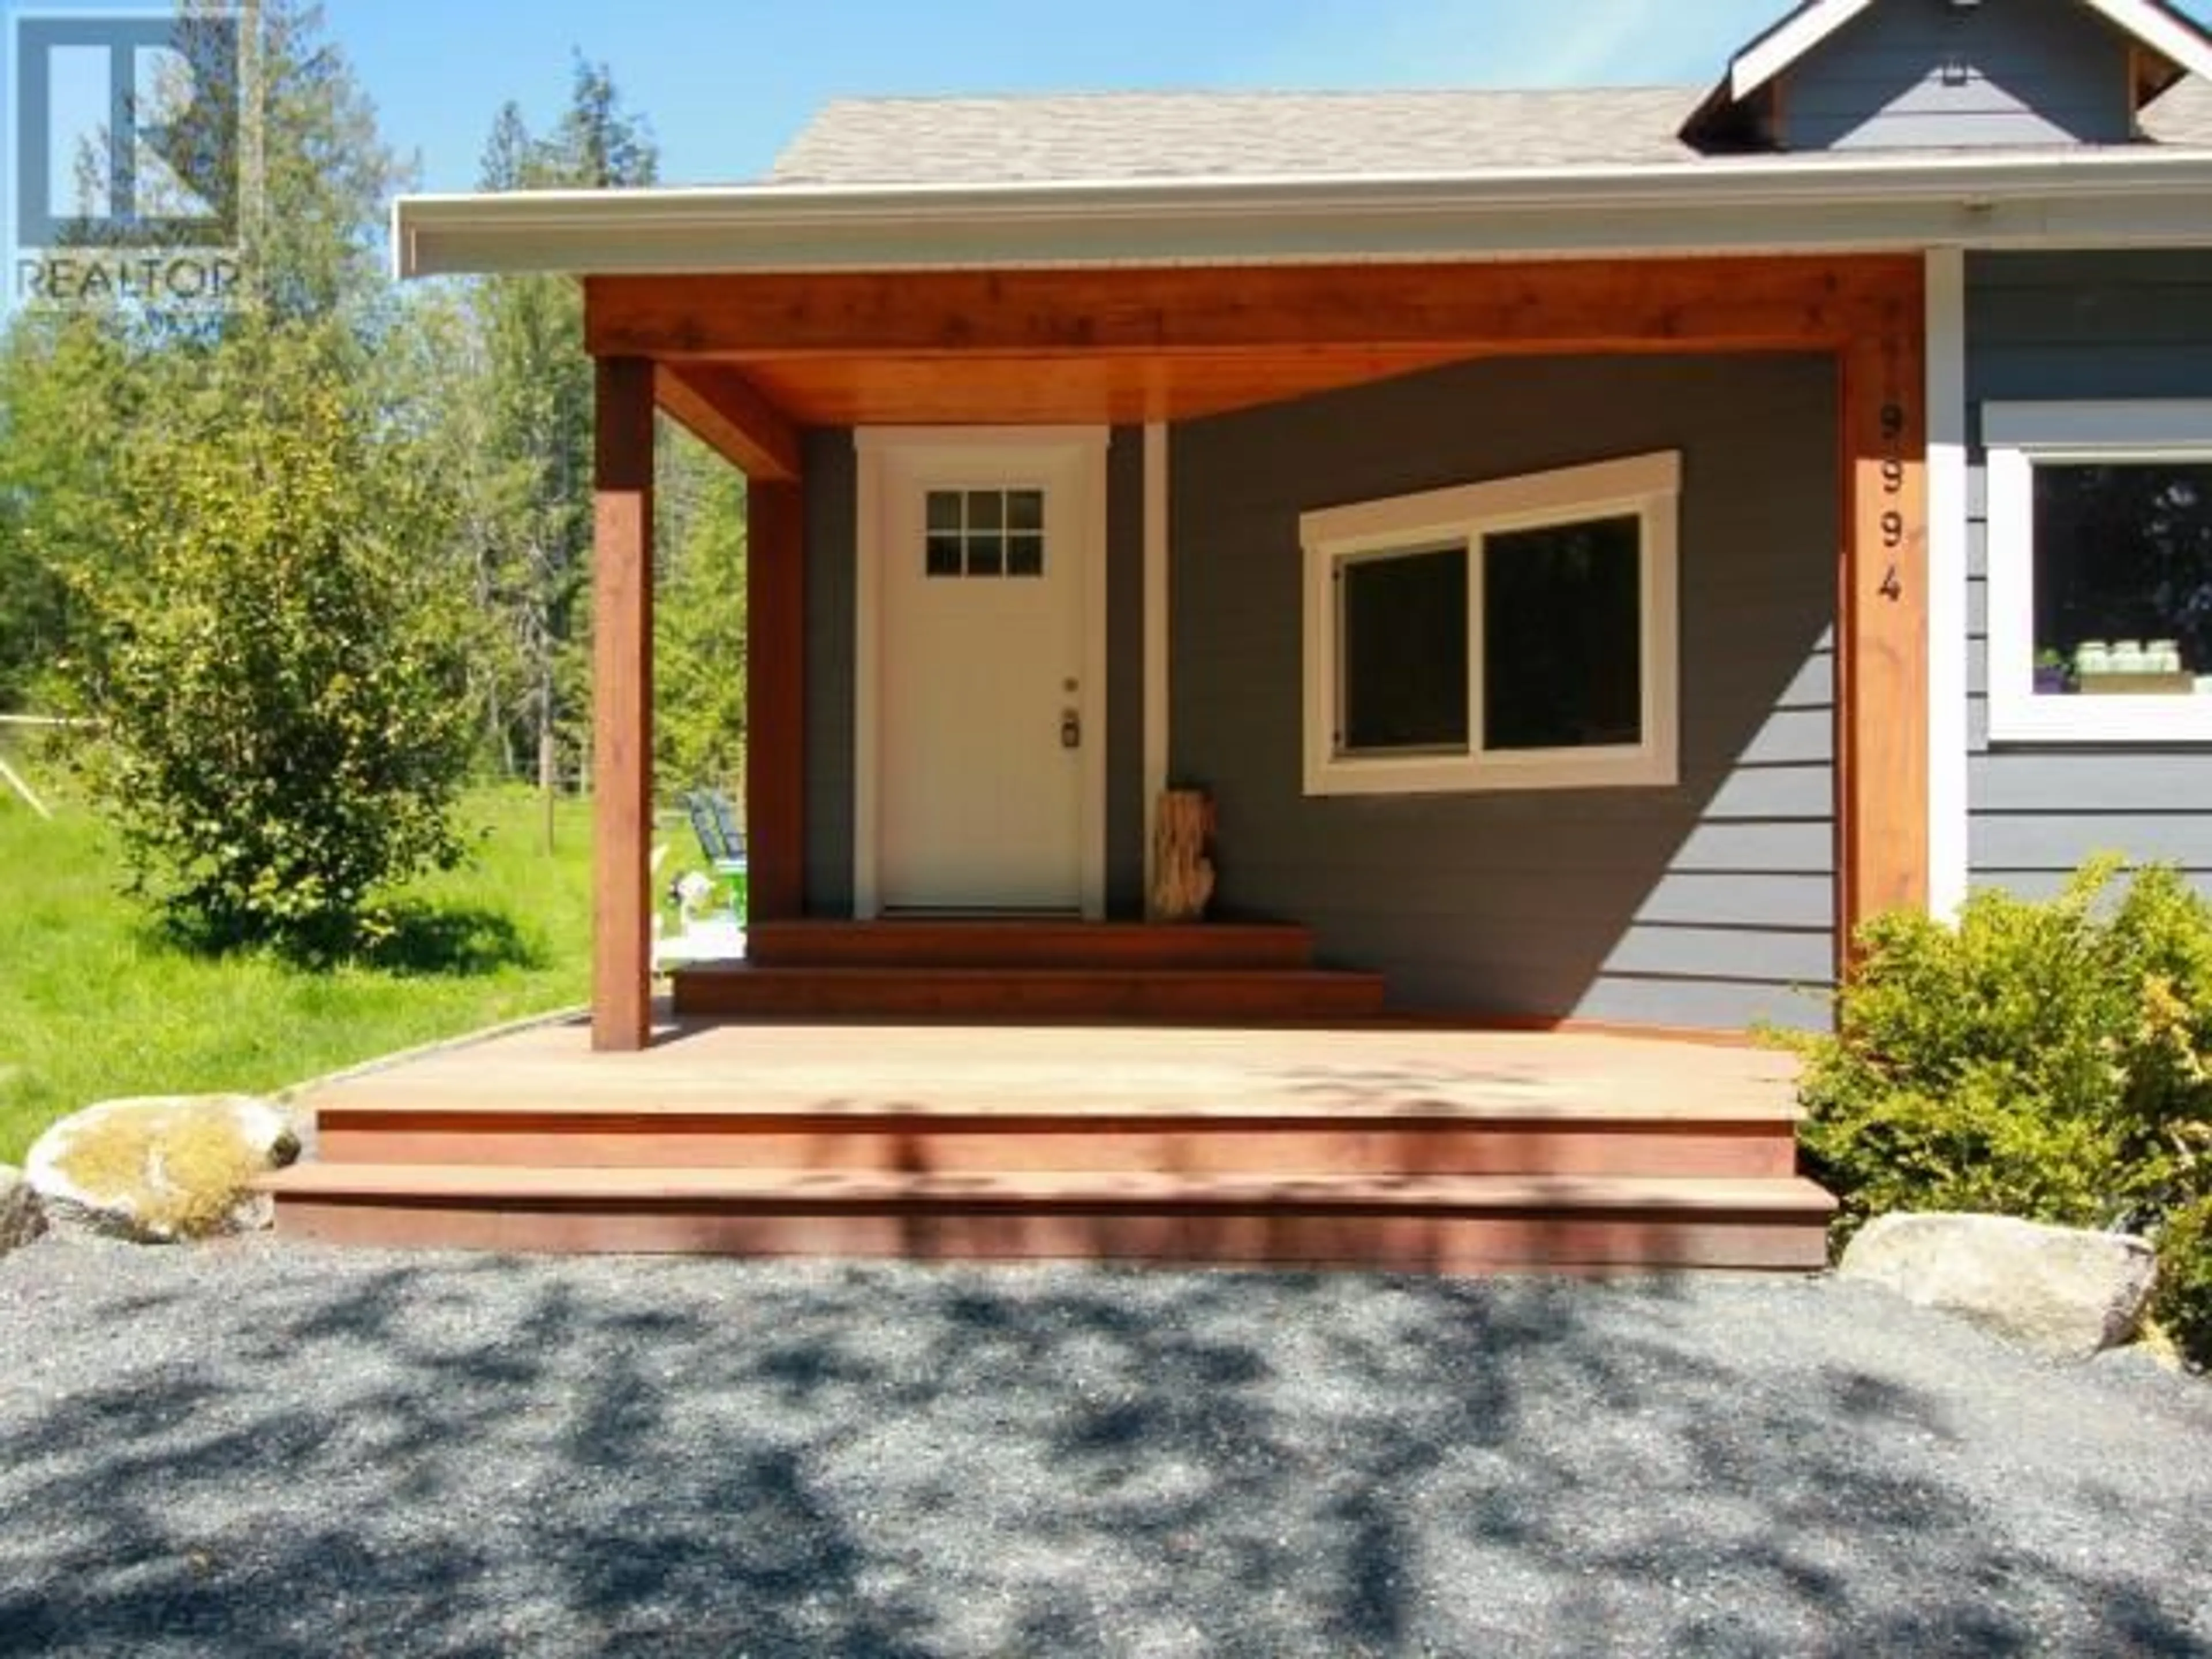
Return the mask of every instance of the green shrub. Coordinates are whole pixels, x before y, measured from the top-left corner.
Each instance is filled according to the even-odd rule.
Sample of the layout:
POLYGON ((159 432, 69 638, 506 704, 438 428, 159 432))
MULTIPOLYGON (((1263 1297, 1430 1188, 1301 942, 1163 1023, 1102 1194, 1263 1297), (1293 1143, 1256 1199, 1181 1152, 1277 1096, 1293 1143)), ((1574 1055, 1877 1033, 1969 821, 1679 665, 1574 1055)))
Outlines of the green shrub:
POLYGON ((2167 1215, 2159 1237, 2161 1278, 2156 1304, 2158 1320, 2184 1352, 2199 1366, 2212 1364, 2212 1197, 2201 1197, 2167 1215))
POLYGON ((1991 890, 1975 893, 1954 927, 1908 912, 1880 917, 1860 933, 1858 962, 1838 999, 1836 1033, 1796 1040, 1805 1061, 1803 1142, 1814 1172, 1842 1200, 1838 1243, 1869 1217, 1899 1208, 1986 1211, 2078 1226, 2123 1229, 2158 1237, 2162 1261, 2155 1315, 2199 1364, 2212 1360, 2212 908, 2172 869, 2151 866, 2123 884, 2118 860, 2087 864, 2057 898, 2037 903, 1991 890))
POLYGON ((448 820, 473 736, 466 695, 471 609, 448 563, 435 556, 447 526, 413 435, 380 427, 313 339, 270 332, 211 357, 204 383, 180 397, 165 442, 142 447, 127 471, 126 555, 120 568, 80 581, 90 629, 74 674, 82 706, 100 731, 82 757, 88 781, 120 828, 126 854, 182 931, 218 946, 269 944, 313 960, 346 955, 376 939, 386 925, 379 896, 420 871, 452 867, 464 850, 448 820))

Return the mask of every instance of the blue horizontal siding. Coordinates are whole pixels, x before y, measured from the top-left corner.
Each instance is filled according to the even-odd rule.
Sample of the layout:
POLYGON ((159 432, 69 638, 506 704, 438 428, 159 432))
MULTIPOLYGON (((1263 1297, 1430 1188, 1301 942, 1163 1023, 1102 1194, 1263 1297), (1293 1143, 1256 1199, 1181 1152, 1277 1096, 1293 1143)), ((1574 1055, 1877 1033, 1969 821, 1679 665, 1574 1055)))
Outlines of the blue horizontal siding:
POLYGON ((1779 95, 1784 142, 1790 149, 1975 148, 2076 143, 2118 143, 2132 136, 2133 110, 2127 81, 2129 46, 2120 33, 2075 0, 2006 0, 1967 9, 1944 0, 1886 0, 1840 29, 1785 77, 1779 95))
POLYGON ((1403 1008, 1740 1028, 1759 1019, 1818 1024, 1834 957, 1833 695, 1834 376, 1824 358, 1493 361, 1177 425, 1172 435, 1172 769, 1215 793, 1222 902, 1310 923, 1328 960, 1382 970, 1403 1008), (1685 453, 1681 557, 1681 780, 1676 787, 1306 799, 1302 781, 1302 563, 1297 516, 1306 509, 1660 449, 1685 453))
MULTIPOLYGON (((1979 448, 1972 454, 1967 621, 1969 867, 1972 880, 2036 896, 2048 895, 2081 860, 2100 852, 2179 863, 2212 893, 2212 745, 1992 744, 1987 724, 1987 572, 1991 557, 2018 556, 1988 544, 1986 466, 1979 448)), ((2212 398, 2212 250, 2141 252, 1976 255, 1968 261, 1968 386, 1973 432, 1986 401, 2212 398)))

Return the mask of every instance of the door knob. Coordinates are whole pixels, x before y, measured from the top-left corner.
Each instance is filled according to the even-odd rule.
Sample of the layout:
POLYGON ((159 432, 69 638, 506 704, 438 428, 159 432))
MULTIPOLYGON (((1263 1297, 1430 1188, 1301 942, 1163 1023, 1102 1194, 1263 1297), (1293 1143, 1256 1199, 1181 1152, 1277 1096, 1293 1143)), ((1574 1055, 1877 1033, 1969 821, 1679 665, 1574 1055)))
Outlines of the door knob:
POLYGON ((1071 708, 1063 711, 1060 726, 1060 740, 1063 749, 1073 750, 1079 748, 1082 739, 1081 720, 1077 710, 1071 708))

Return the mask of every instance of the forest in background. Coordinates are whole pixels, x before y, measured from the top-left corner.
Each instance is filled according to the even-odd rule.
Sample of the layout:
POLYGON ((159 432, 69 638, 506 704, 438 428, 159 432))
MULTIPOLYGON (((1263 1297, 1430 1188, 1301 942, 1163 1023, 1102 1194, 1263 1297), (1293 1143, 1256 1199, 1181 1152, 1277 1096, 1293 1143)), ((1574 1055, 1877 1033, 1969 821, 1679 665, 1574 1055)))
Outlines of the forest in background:
MULTIPOLYGON (((331 548, 376 547, 368 577, 404 581, 434 636, 409 642, 428 693, 451 702, 472 775, 574 788, 588 776, 592 367, 583 350, 580 285, 553 276, 395 284, 386 245, 389 204, 412 180, 318 7, 301 0, 263 0, 257 16, 264 210, 246 222, 244 303, 206 316, 27 304, 10 317, 0 350, 0 713, 100 713, 175 600, 237 536, 225 514, 248 506, 258 452, 240 434, 295 430, 310 408, 320 446, 344 451, 356 488, 326 505, 286 474, 276 509, 311 523, 323 512, 331 548), (199 501, 207 535, 180 556, 168 532, 178 499, 199 501)), ((664 790, 709 782, 738 791, 744 745, 744 480, 727 464, 663 422, 657 508, 657 769, 664 790)), ((607 68, 579 53, 557 117, 534 129, 516 103, 486 111, 483 189, 617 188, 653 184, 659 161, 648 120, 624 103, 607 68)), ((301 592, 295 631, 347 625, 327 591, 301 592)))

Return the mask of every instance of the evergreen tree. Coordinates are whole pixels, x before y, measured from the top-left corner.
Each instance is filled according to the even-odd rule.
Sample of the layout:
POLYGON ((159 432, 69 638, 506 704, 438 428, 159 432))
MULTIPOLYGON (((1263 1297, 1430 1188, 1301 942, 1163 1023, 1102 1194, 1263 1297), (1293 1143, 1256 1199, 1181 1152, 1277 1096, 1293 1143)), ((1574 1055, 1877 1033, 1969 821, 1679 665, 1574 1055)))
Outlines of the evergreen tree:
MULTIPOLYGON (((584 349, 580 290, 566 276, 523 276, 489 278, 477 287, 477 316, 488 362, 489 471, 509 506, 495 532, 497 582, 521 679, 515 708, 541 784, 550 797, 569 757, 580 759, 584 747, 588 672, 588 608, 584 598, 589 568, 592 398, 592 367, 584 349)), ((533 138, 517 106, 501 110, 486 146, 480 177, 484 189, 621 188, 651 185, 658 175, 658 153, 646 123, 624 109, 607 69, 579 58, 574 63, 569 104, 550 137, 533 138)), ((494 710, 495 725, 509 717, 494 710)))

